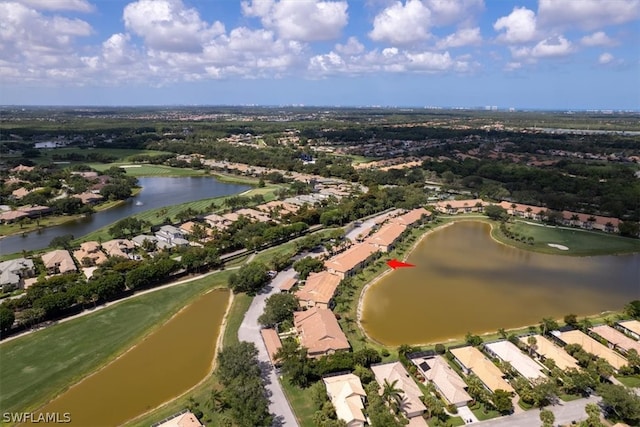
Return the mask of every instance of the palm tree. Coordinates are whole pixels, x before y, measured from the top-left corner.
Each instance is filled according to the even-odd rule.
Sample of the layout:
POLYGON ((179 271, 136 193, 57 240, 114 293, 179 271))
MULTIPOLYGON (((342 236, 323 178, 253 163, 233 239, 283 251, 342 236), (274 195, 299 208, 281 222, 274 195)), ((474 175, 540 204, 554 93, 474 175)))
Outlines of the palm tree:
POLYGON ((215 412, 219 413, 223 411, 226 407, 226 403, 224 400, 223 394, 220 390, 216 389, 212 389, 209 396, 209 400, 207 402, 207 406, 215 412))
POLYGON ((395 380, 390 384, 387 379, 385 379, 383 385, 382 399, 397 413, 399 409, 401 409, 404 398, 402 389, 396 387, 398 380, 395 380))
POLYGON ((531 357, 537 348, 537 339, 535 338, 536 337, 532 335, 527 338, 528 347, 529 351, 529 354, 531 357))

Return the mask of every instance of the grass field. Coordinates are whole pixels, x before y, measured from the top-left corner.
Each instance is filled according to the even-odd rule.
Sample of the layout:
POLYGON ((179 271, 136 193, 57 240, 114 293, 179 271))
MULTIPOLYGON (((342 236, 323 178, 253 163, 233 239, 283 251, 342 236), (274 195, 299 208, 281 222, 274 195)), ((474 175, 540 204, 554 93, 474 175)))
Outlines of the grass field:
POLYGON ((28 411, 37 408, 88 374, 107 363, 160 325, 167 319, 205 290, 225 286, 230 272, 221 272, 198 280, 126 300, 92 314, 47 328, 0 345, 0 382, 2 386, 0 397, 0 406, 6 412, 28 411))
POLYGON ((528 250, 551 254, 582 256, 619 254, 626 253, 640 252, 640 240, 599 232, 530 224, 520 221, 508 225, 512 231, 521 235, 534 238, 534 244, 532 245, 506 238, 500 231, 498 226, 493 227, 492 236, 498 240, 506 244, 528 250), (568 250, 561 250, 548 246, 549 243, 562 245, 568 247, 568 250))
MULTIPOLYGON (((66 154, 80 154, 85 156, 89 154, 101 154, 114 157, 116 162, 120 162, 122 163, 129 162, 132 157, 138 155, 156 156, 166 154, 175 154, 163 151, 139 149, 102 148, 85 148, 72 147, 68 148, 61 148, 46 150, 40 150, 40 156, 33 159, 32 160, 38 163, 45 163, 51 161, 58 161, 52 158, 54 155, 58 155, 62 156, 66 154)), ((71 161, 70 164, 76 164, 87 163, 86 161, 71 161)), ((105 164, 107 169, 111 164, 105 164)))
POLYGON ((132 164, 128 162, 121 163, 88 163, 88 166, 98 171, 103 171, 112 167, 122 167, 128 175, 137 177, 148 176, 182 177, 185 176, 201 176, 205 175, 205 171, 203 170, 187 168, 180 168, 163 165, 149 164, 132 164))
POLYGON ((312 419, 313 415, 316 411, 314 407, 310 391, 310 388, 303 389, 293 385, 289 381, 285 376, 281 381, 282 387, 289 402, 294 411, 297 420, 301 427, 314 427, 315 425, 312 419))

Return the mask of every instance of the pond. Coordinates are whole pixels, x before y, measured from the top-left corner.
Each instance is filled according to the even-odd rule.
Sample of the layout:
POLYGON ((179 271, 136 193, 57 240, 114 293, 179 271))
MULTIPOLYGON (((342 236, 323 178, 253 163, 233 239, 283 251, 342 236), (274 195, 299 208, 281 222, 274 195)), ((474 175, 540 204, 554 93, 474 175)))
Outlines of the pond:
POLYGON ((110 426, 119 425, 150 410, 193 387, 210 372, 221 326, 229 299, 229 289, 218 289, 205 294, 189 305, 132 349, 104 368, 86 378, 40 409, 39 413, 69 413, 72 426, 110 426))
POLYGON ((138 195, 129 199, 119 206, 96 213, 90 216, 66 223, 59 226, 47 228, 24 235, 13 235, 0 239, 0 254, 6 254, 18 252, 25 250, 39 250, 47 247, 53 238, 69 234, 77 238, 129 216, 148 210, 187 202, 239 193, 252 188, 244 185, 224 183, 217 180, 213 177, 142 177, 137 180, 142 189, 138 195))
POLYGON ((562 318, 565 314, 589 315, 608 310, 618 310, 631 300, 640 298, 640 254, 617 256, 575 257, 547 255, 523 250, 501 244, 490 238, 490 224, 474 221, 462 221, 430 233, 416 247, 406 261, 417 267, 392 271, 367 289, 363 300, 361 324, 371 338, 388 345, 437 343, 464 336, 467 332, 481 333, 536 324, 544 317, 562 318))

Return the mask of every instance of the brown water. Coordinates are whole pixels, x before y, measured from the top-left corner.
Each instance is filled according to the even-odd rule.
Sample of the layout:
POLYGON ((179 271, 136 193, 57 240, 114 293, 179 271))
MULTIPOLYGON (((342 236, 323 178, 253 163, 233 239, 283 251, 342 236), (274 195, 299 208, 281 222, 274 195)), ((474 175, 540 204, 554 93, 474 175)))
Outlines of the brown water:
POLYGON ((95 374, 88 377, 41 409, 42 413, 58 413, 61 419, 64 413, 69 413, 72 426, 116 426, 155 407, 192 387, 206 376, 210 370, 221 325, 229 297, 229 290, 214 290, 202 296, 175 316, 131 350, 95 374))
POLYGON ((433 343, 464 336, 467 332, 480 333, 536 324, 544 317, 560 318, 569 313, 580 315, 595 314, 607 310, 618 310, 631 300, 640 298, 640 255, 577 257, 545 255, 518 249, 495 242, 490 236, 490 225, 480 222, 467 221, 457 223, 427 235, 407 259, 417 267, 396 270, 386 275, 366 291, 363 303, 362 326, 373 339, 389 345, 433 343))

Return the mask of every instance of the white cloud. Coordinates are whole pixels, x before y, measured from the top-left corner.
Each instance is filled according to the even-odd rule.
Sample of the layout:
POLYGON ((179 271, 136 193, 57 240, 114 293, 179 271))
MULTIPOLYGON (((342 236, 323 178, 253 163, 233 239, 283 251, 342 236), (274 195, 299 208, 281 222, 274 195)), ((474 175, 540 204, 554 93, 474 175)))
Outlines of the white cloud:
POLYGON ((428 7, 431 13, 431 21, 434 26, 443 26, 453 24, 462 20, 467 20, 471 17, 478 14, 484 8, 484 4, 483 0, 423 0, 423 4, 428 7))
POLYGON ((589 30, 603 27, 614 24, 620 24, 632 21, 640 17, 640 0, 570 0, 566 1, 552 0, 539 0, 538 16, 541 24, 548 27, 563 27, 570 26, 589 30))
POLYGON ((406 44, 424 40, 430 37, 429 29, 431 14, 430 10, 419 0, 407 0, 404 4, 399 1, 386 8, 375 17, 372 30, 369 34, 370 38, 375 41, 386 42, 393 44, 406 44))
POLYGON ((599 31, 592 34, 585 36, 581 38, 581 43, 585 46, 611 46, 615 44, 615 41, 610 38, 603 31, 599 31))
POLYGON ((440 49, 445 49, 454 47, 458 47, 470 45, 477 45, 482 42, 482 38, 479 27, 475 27, 473 28, 464 28, 460 29, 454 33, 449 35, 443 39, 438 41, 435 45, 440 49))
POLYGON ((250 2, 242 1, 242 11, 246 16, 259 17, 265 28, 276 30, 280 38, 307 42, 337 39, 340 35, 342 30, 348 24, 348 15, 347 11, 348 5, 346 1, 292 0, 281 0, 277 2, 273 0, 254 0, 250 2))
POLYGON ((123 17, 126 28, 143 38, 146 45, 152 49, 170 52, 201 52, 204 43, 216 36, 224 33, 224 25, 217 21, 210 25, 201 19, 196 9, 185 7, 181 0, 138 0, 137 2, 131 3, 124 8, 123 17))
POLYGON ((614 57, 611 53, 605 52, 600 55, 598 59, 598 63, 604 65, 611 63, 614 59, 614 57))
POLYGON ((118 33, 113 35, 102 44, 102 55, 106 63, 114 65, 123 65, 132 63, 134 60, 136 55, 132 47, 129 42, 131 37, 127 34, 118 33))
POLYGON ((522 7, 521 8, 515 7, 509 16, 501 17, 494 23, 493 28, 497 31, 505 30, 505 32, 499 35, 498 39, 508 43, 524 43, 532 41, 535 37, 536 33, 536 16, 534 12, 526 8, 522 7))
POLYGON ((508 62, 505 67, 505 70, 508 71, 514 71, 519 69, 522 68, 522 63, 520 62, 515 61, 511 62, 508 62))
POLYGON ((428 52, 419 52, 421 53, 407 54, 409 62, 408 67, 412 69, 428 71, 444 71, 452 68, 454 63, 449 53, 449 52, 440 53, 428 52))
POLYGON ((15 0, 18 2, 34 9, 54 11, 65 10, 79 12, 91 12, 94 10, 94 6, 85 0, 15 0))
POLYGON ((573 51, 573 46, 567 39, 562 36, 558 36, 545 39, 539 42, 531 51, 532 56, 537 58, 566 56, 573 51))
POLYGON ((362 53, 365 49, 363 45, 359 42, 357 38, 352 36, 348 39, 346 44, 336 44, 335 49, 338 53, 345 55, 354 55, 362 53))

